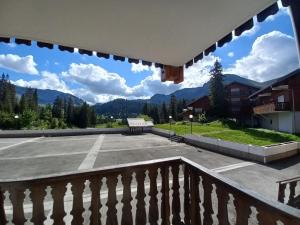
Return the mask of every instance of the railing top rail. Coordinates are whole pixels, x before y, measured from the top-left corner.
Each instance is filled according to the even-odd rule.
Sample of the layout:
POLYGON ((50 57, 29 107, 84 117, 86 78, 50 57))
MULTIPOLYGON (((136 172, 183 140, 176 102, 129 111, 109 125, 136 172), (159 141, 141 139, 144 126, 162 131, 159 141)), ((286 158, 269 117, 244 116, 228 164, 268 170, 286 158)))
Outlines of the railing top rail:
POLYGON ((193 167, 203 173, 204 173, 214 180, 216 183, 224 185, 228 189, 233 191, 233 193, 237 193, 244 196, 253 202, 258 206, 263 206, 268 207, 269 211, 274 211, 274 213, 280 214, 284 217, 286 216, 296 221, 300 221, 300 210, 294 208, 277 201, 270 200, 259 194, 246 188, 235 182, 227 178, 208 169, 190 160, 183 157, 180 159, 182 160, 187 164, 193 167))
POLYGON ((295 181, 300 181, 300 176, 298 176, 296 177, 287 179, 278 181, 276 183, 282 184, 287 183, 289 183, 295 181))
POLYGON ((104 175, 110 173, 118 173, 123 172, 127 170, 131 170, 148 167, 155 166, 161 166, 169 164, 181 162, 181 157, 168 157, 170 158, 165 158, 145 161, 115 165, 95 168, 87 170, 67 172, 44 175, 31 177, 12 179, 0 179, 0 185, 6 185, 36 183, 45 181, 47 182, 63 180, 68 179, 75 179, 79 177, 86 177, 98 175, 104 175))

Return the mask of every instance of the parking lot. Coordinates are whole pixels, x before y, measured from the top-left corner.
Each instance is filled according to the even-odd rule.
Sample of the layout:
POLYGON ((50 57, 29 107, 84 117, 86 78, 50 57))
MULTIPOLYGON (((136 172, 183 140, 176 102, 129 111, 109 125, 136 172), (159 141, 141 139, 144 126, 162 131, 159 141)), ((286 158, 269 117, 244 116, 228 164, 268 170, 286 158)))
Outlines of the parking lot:
POLYGON ((235 158, 215 153, 184 144, 172 142, 165 138, 151 134, 137 135, 130 136, 119 134, 107 134, 103 135, 97 135, 58 137, 20 138, 0 139, 0 179, 8 179, 50 174, 71 171, 83 170, 111 165, 142 161, 175 156, 183 156, 194 161, 239 183, 250 189, 276 200, 277 196, 277 186, 276 181, 283 179, 299 176, 300 166, 300 156, 294 157, 290 159, 266 165, 250 162, 235 158))

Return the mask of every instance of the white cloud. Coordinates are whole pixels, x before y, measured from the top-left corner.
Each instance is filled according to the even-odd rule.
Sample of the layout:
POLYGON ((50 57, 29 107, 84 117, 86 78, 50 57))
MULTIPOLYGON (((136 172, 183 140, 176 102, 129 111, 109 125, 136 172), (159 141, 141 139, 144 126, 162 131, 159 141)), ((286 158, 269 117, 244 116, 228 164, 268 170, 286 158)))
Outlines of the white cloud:
POLYGON ((33 75, 37 75, 38 73, 38 71, 36 67, 37 65, 34 60, 32 55, 30 55, 23 57, 18 56, 20 55, 10 54, 6 54, 8 55, 1 54, 0 57, 0 67, 10 70, 20 73, 30 74, 33 75))
POLYGON ((96 94, 101 94, 120 95, 125 96, 130 94, 129 88, 126 84, 126 80, 118 74, 109 72, 101 67, 93 64, 80 64, 72 63, 67 71, 61 73, 66 79, 70 79, 76 82, 85 86, 91 91, 96 94))
POLYGON ((150 69, 150 67, 145 65, 142 65, 142 63, 134 64, 136 63, 131 63, 131 71, 134 73, 138 73, 144 71, 149 71, 150 69))
POLYGON ((273 31, 257 38, 253 44, 250 54, 236 61, 234 65, 230 68, 226 70, 226 72, 244 76, 257 81, 264 81, 276 78, 281 76, 292 70, 293 70, 299 67, 299 64, 297 54, 297 50, 294 38, 286 34, 282 33, 278 31, 273 31))
POLYGON ((43 89, 50 89, 59 91, 67 93, 72 93, 64 81, 59 78, 55 73, 47 72, 49 71, 42 71, 41 76, 42 76, 41 79, 28 81, 21 79, 14 81, 11 82, 15 83, 13 84, 24 87, 29 87, 43 89))
POLYGON ((148 67, 151 74, 145 78, 138 84, 131 87, 126 84, 126 80, 119 74, 110 72, 97 65, 91 64, 80 64, 72 63, 67 71, 61 73, 67 82, 75 82, 81 85, 81 88, 73 89, 71 92, 78 96, 91 103, 104 102, 119 98, 125 98, 129 99, 140 98, 148 98, 155 94, 169 94, 179 89, 189 87, 195 87, 203 85, 209 78, 209 71, 216 59, 221 60, 213 55, 209 55, 202 60, 185 70, 185 79, 183 83, 179 84, 175 84, 172 82, 161 82, 161 70, 153 66, 148 67))
POLYGON ((234 52, 230 52, 227 54, 229 58, 230 56, 231 58, 234 57, 234 52))
POLYGON ((184 82, 181 83, 181 88, 186 88, 197 87, 201 86, 210 79, 210 77, 209 72, 211 68, 216 60, 221 61, 221 59, 211 54, 210 54, 188 68, 184 70, 184 82))

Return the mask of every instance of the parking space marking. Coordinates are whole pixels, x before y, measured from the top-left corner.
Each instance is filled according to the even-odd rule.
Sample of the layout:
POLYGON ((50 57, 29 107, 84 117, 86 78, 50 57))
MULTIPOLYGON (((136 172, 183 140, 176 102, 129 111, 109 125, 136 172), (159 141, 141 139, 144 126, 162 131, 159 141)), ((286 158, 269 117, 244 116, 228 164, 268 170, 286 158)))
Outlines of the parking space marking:
POLYGON ((71 156, 76 155, 85 154, 89 151, 82 151, 78 152, 64 153, 53 154, 37 155, 33 156, 29 156, 13 157, 2 157, 1 156, 0 161, 7 160, 15 160, 30 159, 34 159, 50 157, 67 156, 71 156))
POLYGON ((93 167, 100 149, 103 143, 104 137, 104 135, 99 135, 99 136, 94 144, 88 153, 86 157, 82 162, 78 168, 78 170, 82 170, 94 168, 93 167))
POLYGON ((99 150, 99 151, 103 153, 107 152, 111 152, 126 151, 130 151, 139 150, 150 149, 157 150, 157 148, 175 147, 177 147, 183 145, 181 144, 174 144, 170 145, 171 144, 167 145, 163 145, 153 146, 143 147, 131 148, 115 149, 99 150))
POLYGON ((250 162, 243 162, 241 163, 233 164, 226 166, 216 168, 212 169, 211 170, 215 172, 220 173, 236 169, 245 167, 257 164, 258 163, 250 162))
MULTIPOLYGON (((51 142, 62 142, 71 141, 75 141, 90 140, 96 140, 97 137, 92 137, 94 138, 72 138, 56 139, 52 140, 46 139, 42 142, 44 143, 51 142)), ((34 142, 39 142, 37 141, 31 141, 34 142)))
POLYGON ((10 145, 6 146, 0 148, 0 151, 6 150, 6 149, 17 146, 27 143, 33 142, 41 139, 45 137, 36 137, 38 138, 34 138, 24 141, 10 145))

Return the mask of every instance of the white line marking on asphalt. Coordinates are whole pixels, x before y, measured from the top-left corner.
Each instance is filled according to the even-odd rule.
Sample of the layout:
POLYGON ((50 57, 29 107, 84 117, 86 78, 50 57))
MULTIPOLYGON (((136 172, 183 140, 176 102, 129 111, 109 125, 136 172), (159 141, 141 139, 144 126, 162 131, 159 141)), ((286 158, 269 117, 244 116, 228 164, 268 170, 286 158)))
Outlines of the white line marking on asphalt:
POLYGON ((103 143, 104 137, 104 135, 99 135, 99 136, 94 144, 88 153, 86 157, 82 162, 79 167, 78 170, 82 170, 94 168, 93 167, 100 149, 103 143))
MULTIPOLYGON (((64 137, 63 139, 55 139, 51 140, 50 138, 45 139, 43 142, 43 143, 52 142, 62 142, 71 141, 75 141, 90 140, 96 140, 97 137, 91 138, 68 138, 64 137)), ((37 141, 32 141, 35 142, 39 142, 37 141)))
POLYGON ((50 157, 68 156, 76 155, 85 154, 88 152, 86 151, 82 151, 78 152, 66 153, 53 154, 37 155, 33 156, 29 156, 13 157, 3 157, 5 158, 1 157, 0 160, 0 161, 7 160, 15 160, 30 159, 34 159, 50 157))
POLYGON ((0 150, 1 151, 5 150, 9 148, 13 147, 27 143, 33 142, 40 139, 45 138, 43 137, 36 137, 38 138, 34 138, 24 141, 14 144, 7 146, 1 147, 0 150))
POLYGON ((99 150, 99 152, 111 152, 126 151, 140 150, 149 149, 157 150, 157 148, 163 148, 170 147, 174 147, 184 145, 182 144, 174 144, 170 145, 171 144, 167 145, 163 145, 153 146, 143 147, 131 148, 115 149, 103 150, 99 150))
POLYGON ((215 172, 220 173, 236 169, 248 166, 254 165, 257 163, 251 162, 241 162, 243 163, 239 163, 230 165, 217 168, 211 169, 211 170, 215 172))

